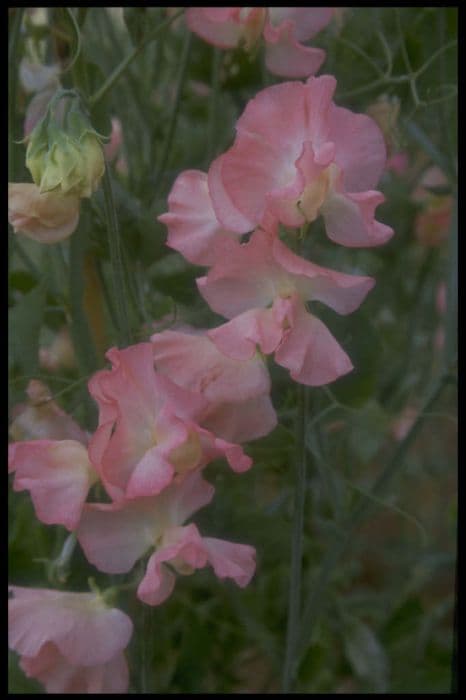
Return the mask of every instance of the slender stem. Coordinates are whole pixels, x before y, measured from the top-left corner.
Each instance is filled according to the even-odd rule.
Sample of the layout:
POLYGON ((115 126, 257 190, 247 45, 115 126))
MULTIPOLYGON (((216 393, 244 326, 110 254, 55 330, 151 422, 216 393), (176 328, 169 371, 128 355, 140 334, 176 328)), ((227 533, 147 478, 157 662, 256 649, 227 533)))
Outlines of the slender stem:
MULTIPOLYGON (((300 638, 296 656, 294 663, 297 664, 312 638, 312 632, 322 608, 321 602, 323 594, 333 570, 339 561, 351 539, 354 530, 375 505, 371 498, 362 497, 352 514, 349 515, 347 522, 340 530, 345 535, 337 534, 328 548, 319 573, 301 617, 302 621, 300 638)), ((425 417, 437 400, 451 378, 448 372, 444 372, 434 383, 416 420, 402 442, 398 446, 371 490, 370 495, 376 497, 382 495, 393 478, 402 466, 404 457, 423 424, 425 417)))
POLYGON ((448 276, 447 281, 447 306, 446 313, 444 359, 444 366, 448 368, 454 357, 457 344, 457 303, 458 281, 458 251, 457 198, 456 193, 452 203, 450 232, 449 239, 448 276))
POLYGON ((290 693, 294 677, 296 648, 299 635, 299 630, 301 603, 301 578, 303 539, 304 512, 306 485, 306 459, 307 455, 306 442, 307 406, 306 387, 298 384, 297 389, 298 395, 296 437, 296 468, 291 553, 291 558, 286 645, 282 683, 283 693, 290 693))
POLYGON ((128 67, 146 45, 153 40, 180 16, 186 11, 186 7, 181 9, 161 24, 152 32, 137 46, 128 55, 114 70, 104 83, 89 100, 92 107, 104 97, 124 73, 128 67))
POLYGON ((160 187, 160 182, 163 175, 168 164, 169 160, 172 143, 175 132, 181 100, 182 93, 186 77, 192 40, 192 34, 189 30, 186 35, 181 58, 177 81, 175 100, 173 105, 169 123, 169 129, 164 144, 164 148, 160 160, 155 180, 156 182, 156 194, 154 198, 154 202, 156 201, 157 193, 160 187))
POLYGON ((119 343, 125 345, 130 344, 130 332, 128 312, 126 301, 124 271, 121 250, 121 244, 119 226, 114 201, 110 173, 106 165, 103 181, 104 204, 107 227, 108 240, 112 270, 112 278, 113 292, 116 303, 116 309, 118 321, 118 326, 117 331, 119 343))
POLYGON ((22 20, 25 8, 15 8, 15 14, 12 23, 11 35, 9 43, 8 54, 9 68, 8 72, 9 92, 8 103, 9 101, 9 122, 8 126, 9 138, 8 151, 9 155, 8 166, 9 181, 13 181, 15 176, 15 163, 13 155, 14 145, 13 140, 15 136, 16 99, 18 76, 18 62, 17 57, 18 45, 22 20))

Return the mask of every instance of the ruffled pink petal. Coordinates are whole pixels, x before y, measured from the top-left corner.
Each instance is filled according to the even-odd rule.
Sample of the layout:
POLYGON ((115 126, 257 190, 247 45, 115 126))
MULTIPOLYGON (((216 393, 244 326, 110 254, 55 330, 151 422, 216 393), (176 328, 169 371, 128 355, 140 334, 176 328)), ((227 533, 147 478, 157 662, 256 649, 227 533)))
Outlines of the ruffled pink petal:
POLYGON ((196 34, 209 43, 222 48, 234 48, 238 43, 243 31, 242 27, 237 18, 239 8, 189 8, 186 13, 186 19, 189 29, 196 34))
POLYGON ((276 319, 272 309, 252 309, 237 316, 230 321, 208 332, 208 334, 219 350, 233 359, 245 361, 255 356, 258 345, 264 354, 269 354, 277 348, 282 338, 283 330, 281 322, 276 319))
POLYGON ((233 471, 240 473, 247 471, 252 465, 252 459, 244 453, 243 449, 240 445, 231 443, 216 436, 206 430, 199 430, 206 458, 206 463, 220 457, 225 457, 233 471))
POLYGON ((325 59, 325 53, 322 49, 303 46, 297 41, 295 33, 295 23, 291 21, 284 21, 279 27, 275 28, 270 24, 266 24, 264 31, 264 38, 266 42, 266 50, 265 59, 268 70, 272 73, 281 77, 304 78, 316 74, 325 59))
POLYGON ((13 487, 16 491, 29 490, 38 519, 47 524, 62 524, 69 530, 75 529, 79 521, 82 509, 89 490, 97 477, 89 461, 87 450, 81 443, 69 440, 57 441, 40 440, 27 442, 14 443, 9 446, 9 471, 16 471, 13 487))
POLYGON ((158 220, 167 226, 169 233, 167 241, 168 246, 180 252, 186 259, 195 264, 202 265, 211 265, 218 256, 222 254, 225 241, 233 235, 220 226, 213 210, 209 192, 206 173, 196 170, 188 170, 181 173, 176 180, 168 197, 169 212, 159 216, 158 220))
POLYGON ((201 508, 210 503, 213 497, 215 490, 212 485, 202 478, 202 474, 200 469, 177 478, 175 482, 158 497, 157 504, 163 503, 167 513, 167 521, 173 526, 178 526, 183 524, 190 516, 201 508))
POLYGON ((108 608, 99 597, 92 593, 73 593, 40 589, 29 589, 13 586, 9 588, 15 596, 8 601, 9 623, 9 646, 22 656, 33 657, 37 655, 44 644, 48 642, 54 642, 63 656, 71 663, 76 665, 91 666, 105 663, 126 647, 133 631, 133 626, 129 617, 118 609, 108 608))
POLYGON ((203 568, 207 562, 207 556, 203 545, 203 541, 196 526, 192 524, 186 527, 174 528, 166 532, 162 546, 149 559, 145 575, 138 587, 137 594, 140 599, 148 605, 159 605, 167 599, 173 590, 175 578, 172 572, 163 563, 175 560, 178 565, 185 564, 191 569, 203 568))
POLYGON ((343 172, 344 188, 350 192, 361 192, 374 189, 382 174, 385 167, 386 157, 386 149, 383 134, 373 119, 363 114, 356 114, 344 108, 333 105, 328 114, 328 139, 336 144, 335 162, 343 172))
POLYGON ((251 580, 254 574, 256 566, 255 558, 256 552, 254 548, 248 545, 234 543, 214 538, 204 537, 203 542, 210 563, 214 569, 216 576, 221 579, 230 578, 234 580, 236 584, 242 588, 246 587, 251 580))
POLYGON ((126 487, 126 497, 131 499, 157 495, 171 483, 175 472, 174 468, 161 452, 160 447, 156 446, 146 452, 136 465, 131 475, 126 487))
POLYGON ((321 210, 324 217, 327 234, 334 242, 351 247, 371 247, 384 244, 390 239, 394 232, 392 228, 375 220, 374 215, 375 208, 384 201, 384 197, 380 192, 370 191, 352 194, 333 191, 324 203, 321 210))
POLYGON ((228 230, 233 232, 242 234, 252 230, 255 224, 254 220, 248 218, 236 208, 225 188, 223 181, 223 173, 224 153, 213 161, 208 172, 208 183, 211 199, 211 203, 218 221, 228 230))
POLYGON ((125 573, 131 570, 135 563, 153 545, 156 532, 155 520, 159 512, 154 498, 131 501, 120 504, 87 504, 84 508, 77 532, 77 537, 87 559, 98 569, 107 573, 125 573))
POLYGON ((272 239, 273 253, 276 262, 293 277, 293 283, 295 288, 300 294, 303 299, 320 301, 339 313, 344 315, 351 313, 358 308, 375 283, 374 279, 368 276, 350 275, 319 266, 293 253, 277 236, 276 238, 272 239))
POLYGON ((257 356, 246 362, 241 362, 233 360, 219 351, 206 332, 185 332, 169 330, 154 334, 151 338, 154 350, 155 369, 175 379, 176 383, 188 389, 202 394, 209 402, 209 414, 213 404, 222 404, 226 402, 240 402, 270 391, 270 378, 263 360, 257 356))
POLYGON ((320 386, 334 381, 341 376, 352 370, 353 366, 349 358, 323 323, 313 315, 307 313, 302 303, 295 301, 292 309, 293 319, 289 330, 275 354, 275 361, 289 370, 292 378, 296 381, 309 386, 320 386))

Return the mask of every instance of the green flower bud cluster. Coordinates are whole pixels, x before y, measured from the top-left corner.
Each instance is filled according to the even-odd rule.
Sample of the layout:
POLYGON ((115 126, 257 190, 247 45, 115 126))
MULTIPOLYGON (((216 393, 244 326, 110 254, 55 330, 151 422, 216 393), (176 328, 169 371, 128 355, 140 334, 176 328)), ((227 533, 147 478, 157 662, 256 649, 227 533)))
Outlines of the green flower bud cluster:
POLYGON ((90 197, 97 188, 104 173, 105 165, 104 156, 101 143, 103 138, 93 128, 77 93, 67 90, 59 90, 52 99, 46 114, 31 133, 26 155, 26 164, 36 185, 40 188, 41 193, 55 191, 64 194, 72 194, 78 197, 90 197))

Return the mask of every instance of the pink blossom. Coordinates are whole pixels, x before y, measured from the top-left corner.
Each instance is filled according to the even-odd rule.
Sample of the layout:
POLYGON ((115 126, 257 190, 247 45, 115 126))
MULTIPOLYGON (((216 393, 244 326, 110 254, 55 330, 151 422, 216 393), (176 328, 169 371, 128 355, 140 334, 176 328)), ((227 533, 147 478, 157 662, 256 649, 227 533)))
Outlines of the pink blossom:
POLYGON ((8 603, 9 629, 9 646, 21 656, 20 666, 27 675, 40 681, 48 693, 126 693, 128 688, 128 668, 123 651, 129 642, 133 629, 132 622, 126 614, 115 608, 108 608, 101 597, 93 593, 74 593, 43 589, 33 589, 11 586, 10 590, 14 596, 8 603))
POLYGON ((52 398, 52 394, 49 388, 42 382, 38 380, 31 380, 28 385, 26 391, 29 401, 24 404, 18 404, 13 409, 13 420, 9 428, 9 432, 14 441, 47 439, 54 440, 74 440, 86 445, 89 439, 89 435, 79 427, 72 417, 65 413, 52 398))
POLYGON ((273 73, 282 77, 292 77, 296 78, 307 77, 317 72, 325 58, 325 53, 322 49, 309 47, 302 44, 323 29, 331 20, 334 8, 281 8, 277 7, 263 8, 259 7, 251 8, 246 7, 211 8, 189 8, 186 17, 189 28, 207 42, 224 49, 237 47, 242 45, 247 52, 252 52, 262 37, 265 42, 265 60, 267 68, 273 73))
POLYGON ((62 524, 69 530, 74 530, 78 524, 84 502, 91 487, 98 478, 89 460, 87 450, 81 443, 71 440, 36 440, 30 441, 9 444, 9 472, 15 472, 13 487, 15 491, 29 490, 38 519, 46 524, 62 524))
POLYGON ((185 475, 176 477, 173 483, 158 496, 111 504, 86 504, 77 533, 78 539, 88 560, 100 570, 109 573, 125 573, 131 570, 136 562, 147 552, 155 548, 155 552, 149 558, 145 574, 139 585, 138 598, 150 605, 158 605, 168 598, 172 591, 175 583, 174 569, 178 574, 187 575, 210 564, 219 578, 231 578, 241 587, 246 586, 252 578, 255 568, 255 551, 253 547, 210 538, 203 538, 194 524, 184 525, 185 521, 195 512, 213 499, 214 488, 201 477, 200 469, 185 475))
POLYGON ((224 230, 216 218, 212 205, 207 180, 207 175, 201 171, 195 170, 186 170, 177 177, 168 197, 169 212, 159 216, 158 220, 167 226, 169 233, 167 241, 167 245, 183 254, 186 259, 195 264, 202 265, 210 265, 221 252, 225 240, 236 237, 234 233, 224 230))
POLYGON ((8 183, 8 219, 15 233, 20 233, 43 244, 53 244, 68 238, 74 231, 79 221, 79 198, 69 194, 64 195, 55 191, 41 193, 39 187, 32 183, 8 183))
POLYGON ((158 371, 174 379, 178 385, 200 394, 208 401, 208 405, 202 417, 201 424, 224 439, 241 443, 266 435, 275 427, 277 420, 270 398, 270 378, 264 361, 257 353, 244 361, 234 359, 219 351, 206 332, 196 330, 188 327, 181 330, 168 330, 154 334, 151 338, 154 350, 155 365, 158 371))
POLYGON ((122 350, 112 348, 106 355, 112 364, 112 369, 97 372, 89 383, 89 391, 99 405, 99 425, 89 445, 90 457, 112 499, 117 500, 158 494, 170 484, 175 474, 185 472, 205 464, 219 456, 225 456, 232 468, 237 471, 248 469, 252 463, 239 446, 225 441, 199 426, 199 418, 208 405, 201 395, 184 389, 154 370, 153 349, 151 343, 141 343, 122 350))
POLYGON ((307 311, 304 302, 313 300, 322 302, 341 314, 349 314, 359 306, 375 282, 369 277, 344 274, 320 267, 292 253, 279 239, 275 227, 269 230, 257 229, 248 243, 232 245, 228 255, 211 268, 207 276, 197 279, 199 290, 213 310, 233 320, 207 333, 221 351, 234 359, 245 360, 255 354, 257 344, 265 355, 274 352, 276 362, 289 369, 293 379, 307 385, 316 386, 331 382, 352 369, 351 361, 321 321, 307 311))
POLYGON ((374 220, 374 210, 384 199, 383 195, 373 189, 384 169, 386 156, 383 135, 373 120, 363 114, 355 114, 334 104, 332 100, 337 81, 331 76, 322 76, 305 82, 286 82, 262 90, 247 105, 236 126, 237 134, 233 146, 213 162, 208 175, 209 189, 217 219, 225 229, 239 233, 250 231, 263 222, 266 216, 274 215, 286 226, 299 227, 314 220, 322 213, 329 238, 337 243, 353 247, 381 245, 393 235, 393 229, 374 220))

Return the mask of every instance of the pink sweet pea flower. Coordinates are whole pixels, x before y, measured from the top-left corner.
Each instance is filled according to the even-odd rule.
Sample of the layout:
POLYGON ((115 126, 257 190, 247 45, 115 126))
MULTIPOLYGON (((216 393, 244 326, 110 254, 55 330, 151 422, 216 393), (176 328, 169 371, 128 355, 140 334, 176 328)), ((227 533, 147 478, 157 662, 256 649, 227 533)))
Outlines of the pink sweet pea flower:
POLYGON ((158 220, 167 226, 169 233, 167 241, 168 246, 178 251, 189 261, 198 265, 211 265, 221 252, 225 240, 232 238, 236 235, 222 228, 216 217, 211 201, 206 174, 197 170, 186 170, 177 177, 168 197, 169 212, 159 216, 158 220))
POLYGON ((11 586, 10 590, 14 596, 8 603, 9 629, 9 646, 21 656, 20 666, 27 676, 39 680, 45 687, 47 693, 125 693, 128 689, 128 668, 123 651, 129 642, 133 629, 132 622, 126 614, 115 608, 108 608, 100 596, 93 593, 74 593, 43 589, 33 589, 11 586))
POLYGON ((89 460, 87 448, 79 442, 72 440, 35 440, 9 444, 9 472, 15 472, 13 487, 15 491, 29 490, 38 519, 45 524, 60 524, 73 531, 78 524, 83 506, 90 488, 99 479, 89 460))
POLYGON ((276 362, 289 369, 293 379, 306 385, 317 386, 331 382, 352 369, 351 361, 321 321, 307 311, 304 302, 314 300, 322 302, 341 314, 348 314, 357 309, 375 282, 371 277, 344 274, 320 267, 294 254, 280 241, 275 230, 257 229, 248 243, 232 245, 228 255, 211 268, 207 276, 197 279, 199 290, 213 310, 233 320, 207 333, 221 351, 235 359, 244 360, 254 355, 257 344, 265 355, 274 352, 276 362))
POLYGON ((237 123, 237 135, 233 146, 213 162, 208 174, 209 189, 217 219, 225 229, 239 233, 250 231, 263 222, 266 216, 275 215, 285 226, 298 227, 315 220, 322 213, 329 239, 350 247, 375 246, 386 242, 394 234, 391 228, 374 220, 374 210, 384 199, 383 195, 373 189, 384 169, 386 155, 383 135, 373 120, 363 114, 355 114, 334 104, 331 100, 337 83, 331 75, 310 79, 304 84, 300 82, 287 82, 264 89, 251 100, 237 123))
POLYGON ((321 49, 303 46, 301 42, 307 41, 324 28, 332 18, 333 8, 278 8, 244 7, 212 8, 189 8, 186 14, 188 27, 207 42, 224 49, 236 47, 242 45, 247 52, 252 52, 262 36, 265 41, 265 60, 267 68, 273 73, 282 77, 307 77, 317 72, 325 58, 325 52, 321 49))
POLYGON ((39 187, 32 183, 8 183, 8 219, 15 233, 20 233, 34 240, 44 244, 53 244, 68 238, 75 230, 79 221, 80 202, 78 197, 70 194, 64 195, 58 192, 53 191, 41 193, 39 187))
POLYGON ((25 404, 18 404, 12 410, 13 420, 9 428, 9 432, 14 441, 47 439, 54 440, 74 440, 86 445, 89 439, 89 434, 80 428, 73 418, 64 412, 52 398, 52 394, 49 388, 39 380, 31 380, 28 385, 26 391, 29 401, 25 404))
POLYGON ((78 540, 88 560, 100 570, 109 573, 125 573, 130 571, 138 559, 155 547, 155 551, 149 558, 145 574, 138 587, 138 598, 150 605, 158 605, 167 599, 173 590, 176 578, 172 570, 183 575, 191 574, 194 570, 211 564, 218 578, 232 578, 241 588, 248 584, 255 572, 255 551, 253 547, 227 542, 213 538, 203 538, 194 524, 184 525, 185 521, 195 512, 210 502, 213 498, 214 488, 201 477, 200 469, 177 478, 159 496, 111 504, 86 504, 77 533, 78 540))
POLYGON ((154 350, 155 367, 158 371, 174 379, 178 385, 200 394, 209 402, 202 418, 202 425, 224 439, 240 443, 249 441, 266 435, 276 426, 277 420, 270 398, 270 379, 264 360, 256 353, 245 361, 233 359, 218 350, 216 346, 206 333, 189 327, 182 330, 168 330, 154 334, 151 338, 154 350))
POLYGON ((151 343, 141 343, 122 350, 112 348, 106 355, 112 364, 112 369, 97 372, 89 383, 89 391, 99 405, 99 425, 89 445, 90 458, 101 478, 107 491, 113 500, 136 498, 158 494, 170 484, 175 475, 203 466, 216 457, 225 456, 234 471, 245 471, 252 463, 239 446, 218 438, 199 426, 199 418, 208 405, 201 395, 183 389, 154 370, 153 349, 151 343))

